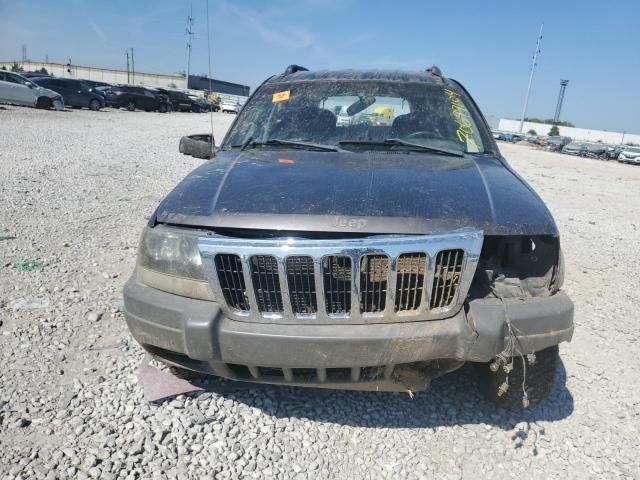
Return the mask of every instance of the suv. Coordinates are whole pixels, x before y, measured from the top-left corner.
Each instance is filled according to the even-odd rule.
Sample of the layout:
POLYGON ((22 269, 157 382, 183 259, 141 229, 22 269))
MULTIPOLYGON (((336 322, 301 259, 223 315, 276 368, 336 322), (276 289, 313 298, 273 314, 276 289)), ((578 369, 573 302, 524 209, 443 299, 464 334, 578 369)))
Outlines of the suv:
POLYGON ((0 70, 0 103, 9 103, 9 104, 30 106, 40 108, 54 108, 58 110, 64 109, 64 101, 61 95, 56 92, 40 86, 34 83, 30 80, 16 73, 0 70))
POLYGON ((640 147, 624 146, 620 153, 618 157, 618 161, 622 163, 640 164, 640 147))
POLYGON ((125 108, 130 111, 141 109, 147 111, 157 111, 161 113, 166 113, 169 109, 169 103, 165 96, 155 93, 143 87, 129 86, 120 85, 108 89, 105 93, 106 102, 108 106, 112 106, 116 108, 125 108))
POLYGON ((105 106, 105 101, 103 96, 95 92, 91 91, 91 87, 79 80, 63 78, 49 77, 40 77, 30 79, 41 86, 59 93, 64 99, 66 106, 80 108, 84 107, 92 110, 97 111, 105 106))
POLYGON ((161 88, 156 88, 157 91, 163 94, 169 98, 172 110, 182 112, 199 112, 201 108, 197 104, 184 93, 180 91, 161 88))
POLYGON ((562 290, 564 267, 557 226, 542 200, 501 155, 475 102, 458 82, 442 76, 438 67, 416 72, 378 71, 311 71, 292 65, 282 74, 270 78, 251 96, 216 152, 211 134, 182 138, 180 151, 211 159, 193 171, 162 200, 142 233, 136 269, 124 288, 125 318, 135 339, 156 358, 174 366, 236 380, 315 387, 413 392, 428 387, 432 380, 469 362, 475 363, 480 384, 493 401, 513 409, 543 400, 553 386, 559 354, 558 344, 573 338, 573 303, 562 290), (372 113, 379 104, 393 110, 390 126, 365 123, 339 124, 334 107, 342 105, 352 118, 372 113))

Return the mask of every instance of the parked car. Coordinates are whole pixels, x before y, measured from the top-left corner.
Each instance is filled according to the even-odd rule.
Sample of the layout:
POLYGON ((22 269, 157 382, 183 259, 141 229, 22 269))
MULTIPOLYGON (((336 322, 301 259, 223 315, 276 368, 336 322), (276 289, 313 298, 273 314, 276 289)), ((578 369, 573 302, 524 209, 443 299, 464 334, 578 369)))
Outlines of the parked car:
POLYGON ((625 146, 619 155, 618 160, 623 163, 640 164, 640 147, 625 146))
POLYGON ((577 142, 573 141, 561 148, 562 153, 580 156, 586 156, 587 148, 586 144, 582 142, 577 142))
POLYGON ((42 108, 54 108, 58 110, 64 109, 64 98, 58 93, 38 85, 30 80, 16 73, 0 70, 0 103, 4 103, 42 108))
POLYGON ((608 145, 601 143, 590 143, 586 145, 586 152, 585 156, 590 158, 594 158, 604 160, 608 160, 607 149, 608 149, 608 145))
POLYGON ((173 111, 187 112, 200 111, 200 106, 194 103, 185 93, 180 91, 161 88, 156 88, 157 91, 165 95, 169 98, 170 104, 173 111))
POLYGON ((241 106, 239 102, 234 102, 230 100, 222 100, 220 104, 220 109, 222 113, 229 113, 236 114, 240 112, 241 106))
POLYGON ((141 238, 135 272, 124 288, 124 312, 131 334, 152 356, 173 366, 245 381, 314 387, 413 392, 428 387, 433 379, 467 363, 475 361, 480 384, 493 401, 513 409, 542 401, 554 386, 560 343, 572 339, 574 306, 562 289, 564 270, 558 228, 543 201, 503 158, 475 102, 458 82, 445 78, 437 67, 413 72, 381 71, 310 71, 295 65, 263 82, 243 108, 216 152, 211 133, 181 138, 179 151, 208 160, 177 185, 151 216, 141 238), (356 115, 377 102, 407 105, 411 112, 395 116, 391 126, 366 125, 363 129, 337 125, 337 117, 325 100, 330 99, 356 115))
POLYGON ((102 109, 106 104, 104 97, 90 90, 88 86, 83 84, 80 80, 52 77, 39 77, 31 79, 34 83, 59 93, 64 99, 64 105, 79 108, 85 107, 95 111, 102 109))
POLYGON ((189 99, 195 104, 193 110, 196 111, 196 105, 197 109, 200 113, 214 111, 214 112, 219 110, 219 106, 215 103, 205 98, 194 95, 188 95, 189 99))
POLYGON ((166 113, 169 109, 169 104, 167 98, 157 93, 142 87, 121 85, 110 88, 106 90, 106 99, 107 105, 117 108, 125 108, 130 111, 138 109, 149 111, 157 111, 161 113, 166 113))
POLYGON ((552 136, 546 138, 545 143, 545 148, 550 151, 561 151, 564 146, 571 143, 572 139, 570 137, 562 136, 552 136))
POLYGON ((626 148, 622 145, 609 145, 607 148, 607 156, 609 160, 618 160, 620 153, 626 148))

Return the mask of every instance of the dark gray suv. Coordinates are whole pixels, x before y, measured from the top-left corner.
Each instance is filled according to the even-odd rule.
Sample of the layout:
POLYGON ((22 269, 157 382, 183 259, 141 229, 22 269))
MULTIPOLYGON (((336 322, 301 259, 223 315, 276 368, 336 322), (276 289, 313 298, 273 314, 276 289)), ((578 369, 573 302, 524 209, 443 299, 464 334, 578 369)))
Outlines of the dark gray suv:
POLYGON ((564 271, 558 228, 542 200, 501 155, 476 105, 460 83, 444 77, 436 66, 426 71, 312 71, 294 65, 264 82, 243 107, 217 152, 209 135, 183 139, 180 150, 211 158, 177 185, 160 204, 142 233, 136 270, 124 289, 126 320, 135 339, 157 358, 173 366, 237 380, 301 386, 413 392, 427 387, 433 379, 471 361, 477 365, 479 383, 493 401, 508 407, 528 406, 545 398, 554 381, 559 343, 570 340, 573 332, 573 303, 562 290, 564 271), (356 121, 362 116, 376 114, 389 119, 381 125, 356 121), (335 111, 345 112, 354 122, 338 122, 335 111))

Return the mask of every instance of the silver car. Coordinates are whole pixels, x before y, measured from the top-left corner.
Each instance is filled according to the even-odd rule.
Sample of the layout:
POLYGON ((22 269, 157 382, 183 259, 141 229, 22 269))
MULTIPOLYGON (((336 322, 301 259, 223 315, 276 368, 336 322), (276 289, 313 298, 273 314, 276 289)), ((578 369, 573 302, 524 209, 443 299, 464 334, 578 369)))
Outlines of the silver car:
POLYGON ((26 78, 16 73, 0 70, 0 103, 4 103, 42 108, 53 108, 57 110, 64 110, 64 102, 62 96, 55 92, 37 85, 26 78))
POLYGON ((620 162, 627 163, 640 164, 640 148, 637 147, 625 146, 619 155, 618 160, 620 162))

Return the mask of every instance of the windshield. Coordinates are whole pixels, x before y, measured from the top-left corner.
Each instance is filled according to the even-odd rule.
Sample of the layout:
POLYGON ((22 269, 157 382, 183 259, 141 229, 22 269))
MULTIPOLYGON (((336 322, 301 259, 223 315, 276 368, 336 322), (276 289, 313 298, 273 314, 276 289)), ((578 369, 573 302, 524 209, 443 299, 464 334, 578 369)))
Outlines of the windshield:
POLYGON ((293 142, 303 142, 352 149, 401 148, 407 144, 463 153, 485 152, 484 142, 475 117, 468 106, 466 96, 453 87, 414 82, 364 81, 304 81, 264 85, 245 107, 226 139, 223 148, 235 148, 250 143, 255 145, 264 144, 274 140, 293 142))

